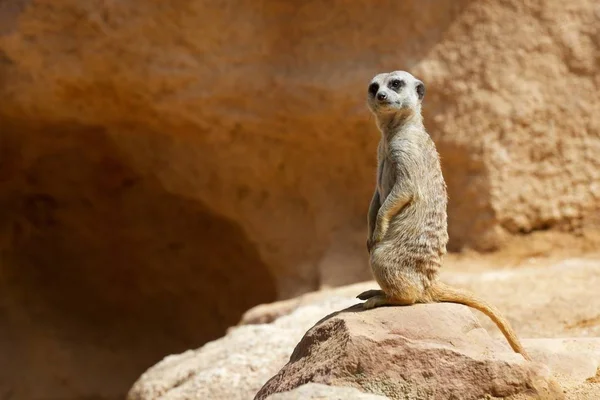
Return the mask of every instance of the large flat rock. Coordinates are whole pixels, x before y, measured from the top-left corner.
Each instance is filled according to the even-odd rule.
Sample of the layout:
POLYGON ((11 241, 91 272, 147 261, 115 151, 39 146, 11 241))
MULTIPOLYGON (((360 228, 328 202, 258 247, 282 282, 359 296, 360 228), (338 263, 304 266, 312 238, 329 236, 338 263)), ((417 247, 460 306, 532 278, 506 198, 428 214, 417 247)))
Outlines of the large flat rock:
POLYGON ((394 399, 418 399, 447 400, 454 399, 475 400, 490 396, 501 398, 562 399, 564 394, 546 365, 525 361, 521 356, 501 346, 486 333, 470 310, 464 306, 453 304, 422 304, 409 307, 383 307, 363 312, 360 305, 347 309, 328 317, 309 330, 295 348, 288 363, 260 389, 254 400, 265 400, 270 394, 290 390, 308 382, 355 387, 367 392, 384 395, 394 399))

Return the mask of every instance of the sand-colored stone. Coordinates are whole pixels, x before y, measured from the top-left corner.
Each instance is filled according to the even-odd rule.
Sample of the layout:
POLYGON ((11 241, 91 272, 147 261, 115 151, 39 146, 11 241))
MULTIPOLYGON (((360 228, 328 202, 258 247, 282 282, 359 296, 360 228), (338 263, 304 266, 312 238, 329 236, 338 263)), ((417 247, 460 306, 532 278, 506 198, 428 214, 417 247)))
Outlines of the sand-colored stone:
POLYGON ((334 386, 312 383, 307 383, 293 390, 274 394, 269 396, 266 400, 346 400, 350 399, 355 400, 382 400, 389 399, 388 397, 362 392, 355 388, 334 386))
POLYGON ((288 362, 279 373, 269 380, 256 395, 255 400, 263 400, 271 394, 290 390, 307 382, 355 387, 365 391, 388 396, 393 399, 423 399, 442 400, 460 398, 466 400, 475 400, 489 396, 501 398, 562 399, 564 394, 546 365, 525 361, 521 356, 499 344, 488 335, 468 308, 454 304, 421 304, 409 307, 383 307, 364 312, 359 305, 330 316, 309 330, 295 348, 288 362))
POLYGON ((369 279, 365 250, 365 215, 374 181, 376 130, 364 104, 365 85, 376 72, 400 68, 412 71, 427 83, 426 124, 439 146, 450 194, 450 247, 496 248, 509 235, 549 228, 583 231, 597 225, 600 146, 598 4, 596 0, 518 2, 461 1, 361 3, 331 2, 250 2, 69 0, 3 0, 0 5, 0 265, 1 352, 9 368, 0 367, 0 391, 17 400, 39 397, 120 399, 132 380, 164 355, 195 347, 222 334, 248 307, 324 287, 369 279))
MULTIPOLYGON (((288 362, 294 348, 306 331, 326 315, 357 303, 356 294, 374 286, 375 282, 365 282, 339 288, 307 294, 296 299, 257 307, 246 313, 242 325, 230 329, 226 336, 199 349, 172 356, 153 367, 138 380, 131 392, 129 400, 147 400, 204 399, 208 391, 216 394, 211 399, 247 399, 255 395, 259 388, 288 362)), ((445 279, 460 282, 461 286, 471 288, 498 306, 513 324, 528 351, 536 361, 546 364, 565 391, 567 400, 593 400, 600 397, 600 386, 597 382, 596 373, 600 360, 600 337, 591 327, 570 329, 564 327, 587 313, 599 309, 595 278, 600 275, 600 263, 581 260, 571 260, 534 269, 522 268, 522 276, 505 271, 495 274, 447 273, 445 279), (528 292, 559 293, 560 288, 570 287, 559 296, 561 303, 548 302, 536 304, 529 301, 528 292), (503 287, 514 287, 514 298, 524 298, 522 304, 503 301, 503 287), (527 313, 530 306, 534 311, 526 322, 518 316, 527 313), (587 299, 590 304, 589 310, 582 302, 587 299), (485 292, 476 291, 478 287, 484 288, 485 292)), ((494 339, 494 346, 504 354, 514 354, 499 330, 485 315, 468 308, 471 316, 475 315, 490 337, 494 339)))
POLYGON ((523 344, 527 349, 533 359, 550 367, 553 373, 560 381, 563 386, 568 387, 578 386, 585 382, 595 383, 596 374, 600 365, 600 337, 585 338, 579 337, 577 338, 543 338, 527 339, 523 340, 523 344))
POLYGON ((286 363, 294 347, 308 328, 316 323, 325 314, 331 313, 354 304, 356 300, 346 297, 332 296, 332 297, 313 302, 269 324, 249 325, 232 328, 227 335, 200 348, 167 357, 145 372, 130 389, 127 400, 179 400, 183 399, 196 400, 250 400, 264 383, 286 363))
MULTIPOLYGON (((600 337, 600 297, 597 292, 600 285, 600 259, 566 259, 553 264, 534 267, 521 266, 516 268, 499 268, 494 271, 460 272, 444 271, 442 277, 447 282, 471 290, 494 303, 502 312, 506 313, 510 321, 516 328, 520 336, 532 338, 600 337)), ((483 313, 476 312, 479 320, 492 336, 499 338, 503 337, 491 322, 483 313)))
POLYGON ((451 249, 465 245, 482 249, 499 248, 507 236, 539 230, 556 229, 582 233, 600 227, 600 162, 596 156, 600 150, 600 4, 593 0, 567 2, 545 1, 525 2, 516 1, 479 1, 470 3, 448 29, 443 37, 415 67, 414 72, 424 78, 430 89, 425 109, 427 124, 442 154, 442 162, 449 189, 451 249))

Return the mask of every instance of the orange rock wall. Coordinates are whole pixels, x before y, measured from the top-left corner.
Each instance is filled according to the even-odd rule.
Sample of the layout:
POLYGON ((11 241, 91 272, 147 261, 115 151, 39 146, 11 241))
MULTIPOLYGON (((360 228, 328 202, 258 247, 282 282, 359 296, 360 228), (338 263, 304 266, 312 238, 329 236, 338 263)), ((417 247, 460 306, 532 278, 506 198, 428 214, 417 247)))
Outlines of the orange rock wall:
POLYGON ((199 345, 222 334, 251 305, 295 295, 325 285, 337 285, 370 278, 365 253, 366 210, 373 190, 377 133, 365 104, 366 84, 379 71, 407 69, 426 81, 425 122, 439 147, 449 188, 451 248, 494 249, 512 234, 556 227, 575 231, 598 225, 600 170, 597 154, 600 149, 599 5, 594 0, 557 1, 460 1, 306 2, 52 0, 6 1, 0 5, 0 290, 1 343, 6 343, 10 369, 0 365, 0 393, 11 393, 14 399, 120 397, 139 373, 165 355, 199 345))

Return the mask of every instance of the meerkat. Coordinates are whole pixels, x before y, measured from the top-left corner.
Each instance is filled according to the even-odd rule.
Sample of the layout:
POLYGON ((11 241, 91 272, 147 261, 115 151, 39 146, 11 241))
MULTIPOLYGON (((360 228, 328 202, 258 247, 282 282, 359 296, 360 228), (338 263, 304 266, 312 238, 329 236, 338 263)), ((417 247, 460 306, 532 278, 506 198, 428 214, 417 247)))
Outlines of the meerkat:
POLYGON ((510 325, 497 309, 469 292, 448 286, 437 279, 449 237, 447 231, 447 188, 442 174, 440 158, 434 143, 424 127, 421 106, 425 93, 425 83, 404 71, 377 74, 368 85, 368 108, 375 117, 377 126, 381 133, 377 156, 378 160, 376 186, 368 211, 368 231, 367 246, 372 273, 382 290, 368 290, 358 295, 365 309, 388 305, 410 305, 418 303, 450 302, 470 306, 484 313, 493 320, 502 332, 514 351, 521 354, 526 360, 531 360, 510 325))

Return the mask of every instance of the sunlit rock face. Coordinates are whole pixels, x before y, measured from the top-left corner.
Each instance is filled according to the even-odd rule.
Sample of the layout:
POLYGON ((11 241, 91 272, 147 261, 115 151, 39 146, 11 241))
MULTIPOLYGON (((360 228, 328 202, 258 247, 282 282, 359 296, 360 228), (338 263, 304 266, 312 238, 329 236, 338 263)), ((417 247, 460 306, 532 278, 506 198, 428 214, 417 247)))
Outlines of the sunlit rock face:
POLYGON ((345 284, 370 278, 365 251, 367 209, 375 178, 375 151, 379 135, 365 106, 366 86, 375 73, 399 69, 411 71, 426 83, 425 124, 438 145, 449 190, 450 248, 494 249, 507 237, 544 228, 580 232, 597 225, 600 171, 597 155, 600 149, 598 5, 593 1, 519 3, 515 0, 498 3, 465 1, 391 2, 374 7, 370 2, 262 2, 260 7, 247 2, 171 1, 9 1, 0 4, 0 349, 9 368, 0 366, 0 393, 15 399, 50 398, 121 398, 140 373, 167 354, 183 351, 222 335, 251 306, 326 286, 345 284))

